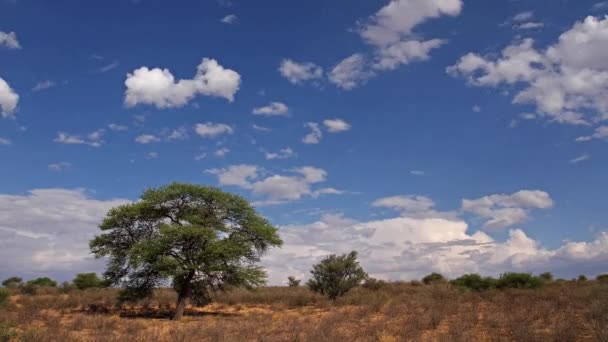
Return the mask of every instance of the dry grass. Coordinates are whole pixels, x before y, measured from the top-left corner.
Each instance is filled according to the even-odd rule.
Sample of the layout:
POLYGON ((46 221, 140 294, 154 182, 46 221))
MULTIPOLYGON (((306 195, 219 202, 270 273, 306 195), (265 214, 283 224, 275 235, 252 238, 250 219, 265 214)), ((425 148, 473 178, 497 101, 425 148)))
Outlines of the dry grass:
POLYGON ((608 284, 566 282, 551 284, 539 290, 494 290, 478 293, 462 291, 446 284, 426 286, 406 283, 390 283, 375 291, 359 287, 333 303, 303 287, 293 288, 281 287, 263 288, 253 292, 237 290, 215 296, 215 303, 204 308, 188 308, 186 317, 180 323, 169 320, 176 296, 170 290, 158 290, 150 300, 120 307, 115 304, 116 290, 73 291, 66 294, 50 291, 34 296, 12 295, 10 305, 0 310, 0 341, 355 341, 608 341, 608 284))

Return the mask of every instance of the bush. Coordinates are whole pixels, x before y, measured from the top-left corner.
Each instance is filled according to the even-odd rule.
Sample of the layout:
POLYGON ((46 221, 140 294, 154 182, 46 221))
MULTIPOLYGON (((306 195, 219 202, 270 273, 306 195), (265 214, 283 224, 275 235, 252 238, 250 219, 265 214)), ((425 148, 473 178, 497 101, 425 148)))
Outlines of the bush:
POLYGON ((579 282, 583 282, 587 281, 587 277, 584 275, 579 275, 577 281, 579 282))
POLYGON ((467 274, 462 276, 451 281, 450 283, 455 286, 464 288, 469 289, 475 291, 481 291, 490 289, 496 287, 497 280, 491 277, 482 277, 478 274, 467 274))
POLYGON ((380 280, 373 278, 367 278, 364 282, 362 286, 362 287, 367 289, 370 290, 375 291, 379 290, 386 285, 386 281, 380 280))
POLYGON ((2 283, 2 285, 9 288, 14 288, 19 286, 22 285, 22 278, 18 277, 11 277, 7 279, 5 279, 2 283))
POLYGON ((300 285, 301 281, 302 280, 297 279, 293 276, 289 276, 288 279, 288 286, 291 287, 298 287, 300 285))
POLYGON ((4 288, 0 288, 0 308, 5 307, 9 302, 9 298, 11 294, 9 290, 4 288))
POLYGON ((539 278, 543 280, 544 281, 549 282, 553 281, 554 278, 552 273, 548 272, 544 272, 539 275, 539 278))
POLYGON ((328 296, 332 300, 344 295, 353 288, 359 285, 367 276, 357 260, 357 252, 353 251, 348 254, 340 255, 342 256, 331 255, 322 260, 319 264, 313 266, 313 270, 311 270, 312 277, 307 284, 312 291, 328 296))
POLYGON ((608 283, 608 274, 601 274, 596 276, 596 280, 600 282, 604 282, 608 283))
POLYGON ((65 294, 69 293, 74 289, 74 285, 69 282, 65 281, 59 285, 59 290, 60 292, 65 294))
POLYGON ((511 288, 530 289, 539 288, 544 284, 540 277, 536 277, 529 273, 503 273, 496 282, 496 287, 500 289, 511 288))
POLYGON ((422 279, 422 282, 427 285, 439 283, 444 283, 447 281, 445 277, 443 275, 434 272, 426 276, 422 279))
POLYGON ((38 290, 38 286, 30 283, 29 282, 19 288, 22 294, 29 295, 36 295, 38 290))
POLYGON ((103 287, 103 280, 98 277, 96 273, 81 273, 77 274, 73 281, 74 286, 80 290, 92 288, 99 288, 103 287))
POLYGON ((29 284, 41 287, 55 287, 57 286, 57 282, 47 277, 41 277, 29 281, 25 284, 29 284))

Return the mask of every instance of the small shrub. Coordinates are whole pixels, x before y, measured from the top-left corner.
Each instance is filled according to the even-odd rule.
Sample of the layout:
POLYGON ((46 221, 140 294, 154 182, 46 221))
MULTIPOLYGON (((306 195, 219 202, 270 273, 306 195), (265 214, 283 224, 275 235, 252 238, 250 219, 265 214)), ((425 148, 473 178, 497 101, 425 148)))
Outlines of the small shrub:
POLYGON ((584 275, 579 275, 577 281, 579 282, 583 282, 587 281, 587 277, 584 275))
POLYGON ((482 277, 478 274, 467 274, 462 276, 451 281, 450 283, 455 286, 468 289, 475 291, 481 291, 490 289, 496 287, 496 279, 489 277, 482 277))
POLYGON ((608 283, 608 274, 599 274, 601 275, 597 275, 596 278, 597 281, 602 282, 608 283))
POLYGON ((288 279, 288 286, 291 287, 298 287, 300 285, 301 281, 302 280, 297 279, 293 276, 289 276, 288 279))
POLYGON ((37 285, 35 286, 46 287, 55 287, 57 286, 57 282, 47 277, 41 277, 29 281, 25 284, 37 285))
POLYGON ((30 295, 32 296, 37 294, 38 290, 38 286, 30 283, 29 282, 24 285, 20 287, 21 294, 30 295))
POLYGON ((362 285, 363 288, 374 291, 380 290, 382 288, 386 285, 386 281, 380 280, 373 278, 367 278, 362 285))
POLYGON ((554 278, 552 273, 550 272, 544 272, 539 275, 539 278, 546 282, 550 282, 553 281, 554 278))
POLYGON ((65 281, 61 283, 58 288, 60 292, 66 294, 71 292, 74 288, 74 286, 69 282, 65 281))
POLYGON ((500 289, 510 288, 531 289, 538 288, 543 285, 543 281, 538 277, 536 277, 529 273, 516 273, 510 272, 502 274, 496 282, 496 287, 500 289))
POLYGON ((96 273, 80 273, 76 275, 73 281, 74 286, 80 290, 92 288, 100 288, 103 284, 103 280, 98 277, 96 273))
POLYGON ((410 285, 416 287, 421 286, 424 284, 421 281, 417 280, 412 280, 411 282, 410 280, 410 285))
POLYGON ((8 305, 10 296, 11 294, 9 290, 4 288, 0 288, 0 308, 4 307, 8 305))
POLYGON ((9 288, 15 288, 20 286, 21 284, 22 286, 22 278, 14 276, 4 280, 2 283, 3 286, 9 288))
POLYGON ((445 277, 443 275, 434 272, 426 276, 422 279, 422 282, 427 285, 439 283, 444 283, 447 281, 445 277))
POLYGON ((348 254, 340 255, 342 256, 331 255, 322 260, 319 264, 313 266, 313 270, 311 270, 312 277, 307 284, 312 291, 328 296, 332 301, 345 294, 353 288, 359 285, 367 276, 357 260, 357 252, 353 251, 348 254))

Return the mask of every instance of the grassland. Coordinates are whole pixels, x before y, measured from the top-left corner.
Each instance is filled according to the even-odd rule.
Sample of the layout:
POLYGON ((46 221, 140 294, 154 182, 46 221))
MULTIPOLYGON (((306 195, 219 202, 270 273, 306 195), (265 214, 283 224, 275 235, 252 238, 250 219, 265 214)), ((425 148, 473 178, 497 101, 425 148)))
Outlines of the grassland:
POLYGON ((558 341, 608 341, 608 285, 592 281, 581 282, 564 281, 549 283, 541 289, 529 290, 510 289, 475 292, 461 290, 448 284, 423 285, 419 283, 390 283, 377 290, 358 288, 334 302, 312 293, 305 287, 266 287, 253 292, 238 290, 216 295, 212 304, 202 308, 189 307, 183 321, 176 322, 169 319, 175 304, 175 296, 171 290, 158 290, 152 298, 144 302, 116 306, 116 291, 111 289, 78 290, 62 293, 56 289, 43 289, 36 295, 25 295, 14 290, 8 305, 0 310, 0 341, 269 341, 558 341))

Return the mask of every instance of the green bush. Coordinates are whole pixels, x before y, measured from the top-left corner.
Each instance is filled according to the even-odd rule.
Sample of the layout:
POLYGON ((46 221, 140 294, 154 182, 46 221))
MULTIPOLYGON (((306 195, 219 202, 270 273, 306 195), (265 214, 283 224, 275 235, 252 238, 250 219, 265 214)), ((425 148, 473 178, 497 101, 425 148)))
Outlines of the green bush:
POLYGON ((20 287, 20 290, 22 294, 28 295, 32 295, 32 296, 37 294, 38 288, 39 286, 32 284, 28 282, 24 285, 20 287))
POLYGON ((69 293, 74 289, 74 285, 72 283, 65 281, 58 286, 60 292, 65 294, 69 293))
POLYGON ((331 255, 322 260, 319 264, 314 265, 311 271, 312 276, 307 283, 307 284, 312 291, 328 296, 332 301, 345 294, 353 288, 361 284, 361 282, 368 277, 360 265, 357 259, 357 252, 353 251, 340 256, 335 255, 331 255))
POLYGON ((2 283, 3 286, 10 288, 14 288, 19 286, 22 285, 22 278, 14 276, 4 280, 2 283))
POLYGON ((608 274, 599 274, 601 275, 597 275, 596 278, 597 281, 604 282, 608 283, 608 274))
POLYGON ((103 287, 103 280, 98 277, 96 273, 81 273, 77 274, 73 281, 74 286, 79 289, 99 288, 103 287))
POLYGON ((432 284, 440 283, 444 283, 447 281, 445 277, 443 275, 434 272, 426 276, 422 279, 422 282, 427 285, 432 284))
POLYGON ((542 278, 536 277, 529 273, 516 273, 510 272, 502 274, 496 282, 496 287, 500 289, 510 288, 531 289, 542 287, 543 283, 542 278))
POLYGON ((469 289, 475 291, 481 291, 490 289, 496 287, 497 280, 491 277, 482 277, 478 274, 467 274, 462 276, 451 281, 450 283, 455 286, 464 288, 469 289))
POLYGON ((370 290, 375 291, 379 290, 386 285, 386 281, 380 280, 373 278, 367 278, 362 285, 362 287, 367 289, 370 290))
POLYGON ((579 275, 577 281, 580 282, 584 282, 588 280, 586 276, 584 275, 579 275))
POLYGON ((0 288, 0 308, 7 306, 9 302, 9 298, 11 294, 9 290, 4 288, 0 288))
POLYGON ((296 287, 300 286, 301 280, 297 279, 293 276, 289 276, 288 279, 288 286, 291 287, 296 287))
POLYGON ((25 284, 29 284, 41 287, 55 287, 57 286, 57 282, 47 277, 41 277, 29 281, 25 284))
POLYGON ((539 275, 539 278, 546 282, 550 282, 553 281, 554 278, 552 273, 550 272, 544 272, 539 275))

